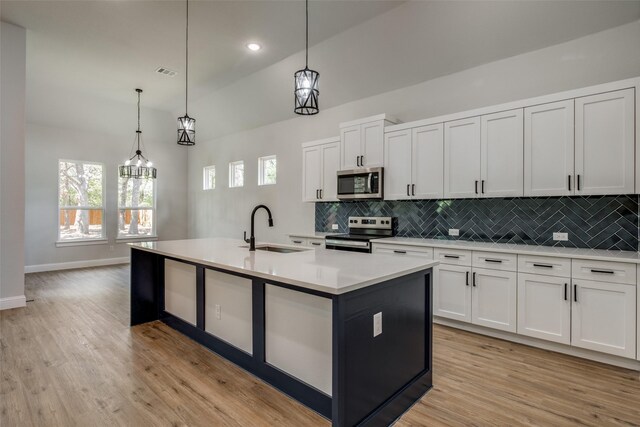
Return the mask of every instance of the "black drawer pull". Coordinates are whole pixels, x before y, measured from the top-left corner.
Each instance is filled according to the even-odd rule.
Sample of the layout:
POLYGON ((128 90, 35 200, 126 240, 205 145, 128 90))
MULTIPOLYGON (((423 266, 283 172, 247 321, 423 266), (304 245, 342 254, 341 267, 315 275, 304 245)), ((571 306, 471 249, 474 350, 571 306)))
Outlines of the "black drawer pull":
POLYGON ((543 264, 533 263, 533 266, 536 267, 549 268, 553 268, 553 265, 545 264, 543 264))
POLYGON ((564 285, 564 300, 566 301, 568 300, 567 295, 567 289, 568 285, 566 282, 564 285))
POLYGON ((303 242, 298 240, 293 240, 293 243, 297 244, 301 244, 303 242))
POLYGON ((614 274, 614 271, 610 270, 590 269, 592 270, 589 270, 593 273, 610 274, 614 274))
POLYGON ((578 302, 577 295, 577 285, 574 284, 574 302, 578 302))
POLYGON ((472 278, 473 286, 474 287, 478 286, 476 284, 476 272, 473 272, 472 278))
POLYGON ((485 260, 486 262, 495 263, 500 263, 504 262, 502 260, 492 259, 486 258, 485 260))
POLYGON ((320 246, 322 244, 317 242, 312 242, 311 244, 316 246, 320 246))
POLYGON ((469 271, 467 271, 466 274, 466 286, 469 286, 469 271))
POLYGON ((446 255, 445 253, 444 257, 446 258, 459 259, 460 257, 461 256, 455 255, 446 255))
POLYGON ((395 250, 392 252, 399 254, 406 254, 406 251, 402 250, 395 250))

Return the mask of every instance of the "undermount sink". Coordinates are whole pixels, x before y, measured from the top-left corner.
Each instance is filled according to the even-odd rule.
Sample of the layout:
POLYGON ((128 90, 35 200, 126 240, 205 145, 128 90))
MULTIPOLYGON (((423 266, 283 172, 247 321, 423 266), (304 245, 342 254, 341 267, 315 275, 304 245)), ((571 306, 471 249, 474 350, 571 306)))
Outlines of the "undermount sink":
MULTIPOLYGON (((257 245, 255 250, 259 250, 280 253, 291 253, 305 251, 311 249, 303 248, 305 249, 278 246, 266 245, 257 245)), ((250 248, 246 245, 240 247, 244 248, 250 248)))

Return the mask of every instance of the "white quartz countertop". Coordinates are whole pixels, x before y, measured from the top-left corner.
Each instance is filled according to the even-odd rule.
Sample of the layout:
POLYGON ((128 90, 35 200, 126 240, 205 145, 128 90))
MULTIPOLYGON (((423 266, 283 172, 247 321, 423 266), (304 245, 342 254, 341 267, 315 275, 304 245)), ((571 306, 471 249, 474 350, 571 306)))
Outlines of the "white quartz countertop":
POLYGON ((526 255, 546 256, 594 260, 599 261, 626 262, 640 264, 640 257, 638 252, 626 251, 586 249, 578 248, 569 248, 511 244, 493 243, 430 239, 395 237, 372 240, 375 243, 388 243, 438 248, 443 248, 467 250, 478 250, 505 253, 510 253, 526 255))
MULTIPOLYGON (((345 293, 430 268, 438 264, 438 262, 415 257, 398 257, 393 255, 361 253, 322 249, 312 249, 291 253, 278 253, 257 250, 251 253, 243 240, 223 238, 199 239, 130 243, 132 247, 208 266, 292 285, 336 295, 345 293)), ((295 247, 276 244, 272 246, 295 247)))

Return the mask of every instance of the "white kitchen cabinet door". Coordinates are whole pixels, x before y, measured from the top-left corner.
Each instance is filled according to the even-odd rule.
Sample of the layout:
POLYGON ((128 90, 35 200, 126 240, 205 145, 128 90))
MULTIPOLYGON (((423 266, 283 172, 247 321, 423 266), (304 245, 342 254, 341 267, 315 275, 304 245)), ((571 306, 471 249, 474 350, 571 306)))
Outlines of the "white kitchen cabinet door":
POLYGON ((629 194, 634 192, 634 131, 635 125, 634 88, 579 98, 575 99, 575 123, 576 131, 575 152, 576 194, 586 195, 629 194))
POLYGON ((502 271, 474 268, 472 272, 472 323, 487 327, 515 333, 517 330, 516 326, 517 318, 517 281, 515 272, 502 271))
POLYGON ((385 134, 384 149, 385 168, 384 175, 384 196, 385 200, 393 200, 410 199, 411 180, 412 150, 412 136, 411 129, 393 132, 385 134))
POLYGON ((321 146, 313 146, 311 147, 303 148, 303 193, 302 197, 304 202, 317 202, 319 195, 319 191, 321 188, 321 183, 322 153, 321 146))
POLYGON ((480 117, 444 123, 444 198, 474 198, 479 197, 481 145, 480 139, 480 117))
POLYGON ((196 300, 196 267, 193 265, 168 259, 164 259, 164 310, 185 321, 196 326, 197 301, 196 300))
POLYGON ((518 293, 517 330, 518 334, 546 340, 569 345, 571 338, 571 300, 570 279, 568 278, 519 273, 518 278, 518 293))
POLYGON ((480 192, 483 197, 520 197, 524 195, 523 179, 523 109, 518 109, 481 116, 481 177, 480 192))
POLYGON ((444 197, 444 128, 443 124, 438 124, 417 128, 412 130, 412 185, 414 186, 411 190, 413 198, 418 199, 440 199, 444 197))
POLYGON ((362 150, 361 153, 361 166, 369 168, 374 167, 382 167, 384 164, 384 150, 383 146, 384 138, 384 121, 382 120, 381 120, 361 125, 362 150))
POLYGON ((636 286, 574 279, 573 284, 572 331, 572 346, 598 351, 629 358, 636 359, 636 286))
POLYGON ((574 194, 575 188, 574 163, 574 99, 530 107, 524 109, 524 196, 564 196, 574 194))
POLYGON ((320 197, 322 201, 337 201, 337 172, 339 168, 340 157, 339 148, 339 141, 334 143, 329 143, 321 146, 322 158, 322 180, 320 197))
POLYGON ((340 131, 340 136, 341 140, 340 145, 341 149, 340 158, 340 162, 341 170, 348 170, 360 167, 358 164, 361 153, 361 129, 360 124, 343 128, 340 131))
POLYGON ((471 281, 471 268, 465 266, 449 265, 441 264, 434 268, 434 286, 433 293, 434 301, 433 305, 434 315, 451 319, 467 322, 471 322, 471 281))

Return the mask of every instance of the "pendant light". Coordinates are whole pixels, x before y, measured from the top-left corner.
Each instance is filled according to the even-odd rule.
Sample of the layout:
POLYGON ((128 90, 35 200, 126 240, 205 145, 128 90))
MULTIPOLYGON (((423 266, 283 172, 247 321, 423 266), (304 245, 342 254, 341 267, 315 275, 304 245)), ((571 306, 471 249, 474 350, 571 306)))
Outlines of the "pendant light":
POLYGON ((308 0, 305 0, 306 8, 306 45, 305 68, 294 73, 295 87, 294 92, 295 104, 294 113, 301 115, 313 115, 319 113, 318 102, 319 93, 318 86, 319 72, 308 69, 308 0))
POLYGON ((185 42, 186 40, 185 81, 185 115, 178 118, 178 136, 177 143, 180 145, 190 146, 195 145, 195 119, 188 116, 187 112, 188 102, 188 38, 189 30, 188 32, 189 22, 189 0, 186 0, 186 35, 185 42))
POLYGON ((140 129, 140 94, 143 92, 142 89, 135 89, 138 95, 137 112, 138 110, 138 127, 136 131, 136 135, 132 149, 133 153, 133 147, 136 147, 135 153, 126 161, 124 165, 119 166, 119 176, 122 178, 150 178, 155 179, 157 173, 156 168, 152 166, 152 162, 147 159, 142 153, 141 148, 141 136, 142 132, 140 129))

